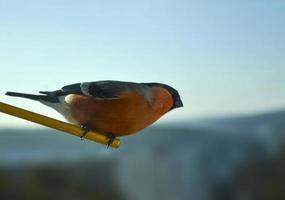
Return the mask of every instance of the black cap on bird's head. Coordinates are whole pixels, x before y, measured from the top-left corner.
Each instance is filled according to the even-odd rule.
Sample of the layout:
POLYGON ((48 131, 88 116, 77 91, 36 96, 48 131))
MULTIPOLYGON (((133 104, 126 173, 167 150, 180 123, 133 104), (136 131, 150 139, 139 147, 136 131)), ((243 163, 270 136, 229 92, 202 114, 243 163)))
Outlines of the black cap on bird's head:
POLYGON ((153 86, 157 86, 165 88, 172 96, 173 100, 173 106, 169 109, 171 110, 176 108, 183 107, 183 103, 177 90, 170 86, 165 84, 159 83, 147 83, 145 84, 152 87, 153 86))

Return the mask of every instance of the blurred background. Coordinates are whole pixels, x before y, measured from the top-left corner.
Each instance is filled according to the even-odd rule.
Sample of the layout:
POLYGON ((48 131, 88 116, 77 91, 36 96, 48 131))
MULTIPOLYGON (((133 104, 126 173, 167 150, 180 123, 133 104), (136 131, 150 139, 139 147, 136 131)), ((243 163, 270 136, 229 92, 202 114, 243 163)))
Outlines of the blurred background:
POLYGON ((225 1, 196 0, 96 1, 87 0, 77 1, 56 0, 42 1, 0 0, 0 100, 4 102, 59 119, 64 119, 53 110, 39 103, 23 99, 4 96, 6 91, 36 93, 40 90, 56 90, 65 85, 84 81, 117 80, 140 82, 160 82, 169 84, 178 90, 184 103, 184 107, 170 112, 152 126, 135 135, 121 138, 122 146, 115 150, 86 140, 82 141, 78 138, 0 113, 0 199, 95 199, 150 200, 154 199, 237 200, 259 199, 274 200, 284 199, 285 167, 285 78, 285 36, 285 1, 225 1))

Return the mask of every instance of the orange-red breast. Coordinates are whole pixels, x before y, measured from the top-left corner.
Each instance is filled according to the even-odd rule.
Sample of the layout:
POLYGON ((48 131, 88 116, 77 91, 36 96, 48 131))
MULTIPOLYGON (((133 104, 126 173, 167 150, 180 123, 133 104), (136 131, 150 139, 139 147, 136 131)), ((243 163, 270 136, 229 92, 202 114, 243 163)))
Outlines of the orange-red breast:
POLYGON ((157 120, 163 115, 174 108, 182 107, 183 105, 178 92, 173 88, 165 84, 159 83, 140 83, 116 81, 99 81, 95 82, 86 82, 74 84, 66 86, 59 90, 48 92, 38 92, 43 95, 37 95, 11 92, 7 92, 6 95, 26 98, 36 100, 55 109, 65 117, 70 123, 81 125, 85 127, 84 135, 89 129, 107 134, 114 137, 132 134, 148 126, 157 120))

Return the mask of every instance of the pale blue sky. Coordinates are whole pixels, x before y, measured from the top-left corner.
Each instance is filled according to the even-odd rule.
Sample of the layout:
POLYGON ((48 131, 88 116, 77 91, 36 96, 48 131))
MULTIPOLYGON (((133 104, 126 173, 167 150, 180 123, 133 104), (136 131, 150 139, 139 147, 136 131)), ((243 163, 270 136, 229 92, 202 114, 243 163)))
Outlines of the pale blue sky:
MULTIPOLYGON (((0 100, 9 103, 47 115, 61 119, 60 115, 54 111, 38 103, 22 99, 17 99, 4 96, 5 90, 35 93, 39 90, 55 90, 64 85, 77 82, 110 79, 143 82, 153 81, 168 83, 180 91, 185 107, 174 111, 165 116, 161 121, 176 120, 226 114, 259 112, 274 109, 285 108, 285 11, 285 1, 281 0, 270 1, 260 0, 242 0, 238 1, 224 0, 213 1, 207 0, 148 0, 142 1, 120 0, 99 1, 91 0, 71 1, 51 0, 47 1, 31 0, 22 1, 18 0, 0 0, 0 63, 1 75, 0 100)), ((37 127, 33 124, 2 114, 0 114, 0 126, 20 126, 37 127)))

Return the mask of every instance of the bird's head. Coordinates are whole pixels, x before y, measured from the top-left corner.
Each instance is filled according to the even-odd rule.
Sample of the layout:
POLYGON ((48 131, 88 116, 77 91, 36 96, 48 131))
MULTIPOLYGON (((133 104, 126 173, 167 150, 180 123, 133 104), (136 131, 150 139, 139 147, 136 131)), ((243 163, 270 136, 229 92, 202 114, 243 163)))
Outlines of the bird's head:
POLYGON ((157 86, 165 88, 171 95, 173 100, 173 104, 171 108, 169 110, 175 109, 176 108, 183 107, 183 103, 177 90, 170 86, 166 84, 158 83, 147 83, 145 84, 151 87, 156 86, 157 86))

